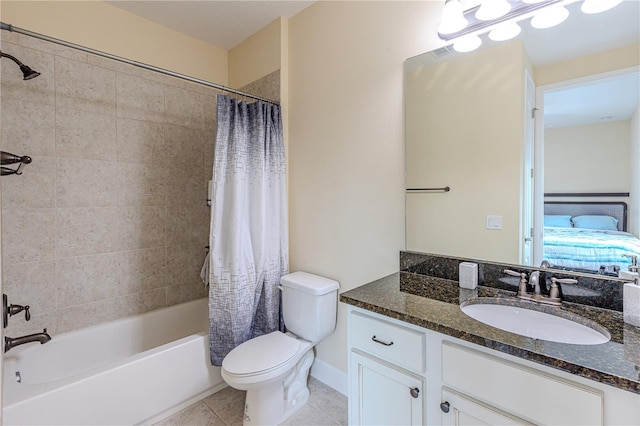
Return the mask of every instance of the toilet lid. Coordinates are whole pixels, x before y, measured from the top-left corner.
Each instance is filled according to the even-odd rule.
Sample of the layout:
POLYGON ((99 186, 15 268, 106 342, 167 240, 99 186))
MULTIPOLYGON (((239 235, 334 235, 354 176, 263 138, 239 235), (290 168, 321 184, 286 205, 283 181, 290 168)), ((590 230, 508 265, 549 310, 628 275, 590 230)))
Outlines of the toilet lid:
POLYGON ((285 363, 295 356, 298 351, 300 344, 296 339, 290 337, 279 331, 276 331, 269 334, 257 337, 243 343, 234 349, 223 359, 222 368, 233 375, 252 375, 273 369, 285 363))

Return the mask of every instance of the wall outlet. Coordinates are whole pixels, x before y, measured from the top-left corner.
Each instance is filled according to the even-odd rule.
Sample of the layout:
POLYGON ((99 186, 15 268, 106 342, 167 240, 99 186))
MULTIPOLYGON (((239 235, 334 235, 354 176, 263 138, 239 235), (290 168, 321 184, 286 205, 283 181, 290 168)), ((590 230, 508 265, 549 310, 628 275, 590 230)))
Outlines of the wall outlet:
POLYGON ((494 230, 498 230, 502 229, 502 216, 498 215, 487 215, 486 218, 486 229, 494 230))

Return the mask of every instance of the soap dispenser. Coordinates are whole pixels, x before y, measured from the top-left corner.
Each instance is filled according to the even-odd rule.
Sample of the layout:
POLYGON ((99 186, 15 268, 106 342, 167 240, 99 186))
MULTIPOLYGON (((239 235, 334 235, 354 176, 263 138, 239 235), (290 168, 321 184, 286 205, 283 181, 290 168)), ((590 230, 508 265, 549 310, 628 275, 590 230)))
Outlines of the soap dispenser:
POLYGON ((626 283, 623 288, 623 316, 624 322, 631 324, 637 327, 640 327, 640 278, 636 277, 632 283, 626 283))
POLYGON ((628 267, 627 272, 621 269, 618 274, 619 278, 633 280, 640 277, 639 268, 637 261, 637 255, 623 255, 623 257, 631 258, 631 263, 628 267))

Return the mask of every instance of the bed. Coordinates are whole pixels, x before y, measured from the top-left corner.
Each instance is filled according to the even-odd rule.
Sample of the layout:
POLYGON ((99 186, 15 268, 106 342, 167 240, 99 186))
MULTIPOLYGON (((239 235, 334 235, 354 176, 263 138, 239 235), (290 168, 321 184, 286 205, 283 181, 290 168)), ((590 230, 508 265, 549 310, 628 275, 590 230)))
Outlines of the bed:
POLYGON ((620 268, 626 270, 631 263, 631 259, 622 255, 635 255, 640 257, 640 239, 627 231, 627 204, 622 202, 576 201, 545 201, 544 214, 543 257, 554 267, 565 269, 591 271, 615 274, 620 268))

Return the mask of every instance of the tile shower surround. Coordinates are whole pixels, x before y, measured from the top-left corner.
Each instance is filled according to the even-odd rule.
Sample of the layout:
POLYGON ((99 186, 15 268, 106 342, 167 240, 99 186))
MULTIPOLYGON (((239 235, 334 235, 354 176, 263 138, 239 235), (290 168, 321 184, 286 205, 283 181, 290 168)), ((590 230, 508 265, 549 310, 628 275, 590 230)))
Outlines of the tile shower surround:
MULTIPOLYGON (((12 304, 30 305, 32 318, 28 323, 21 314, 11 318, 5 335, 18 336, 47 329, 53 335, 180 303, 207 295, 199 275, 208 242, 209 210, 205 203, 207 182, 211 177, 216 126, 216 90, 143 69, 3 30, 1 48, 43 74, 35 79, 23 82, 19 67, 3 62, 1 69, 1 150, 34 158, 21 175, 2 177, 2 247, 3 289, 12 304)), ((269 75, 267 84, 256 84, 264 90, 279 94, 279 78, 269 75)))

